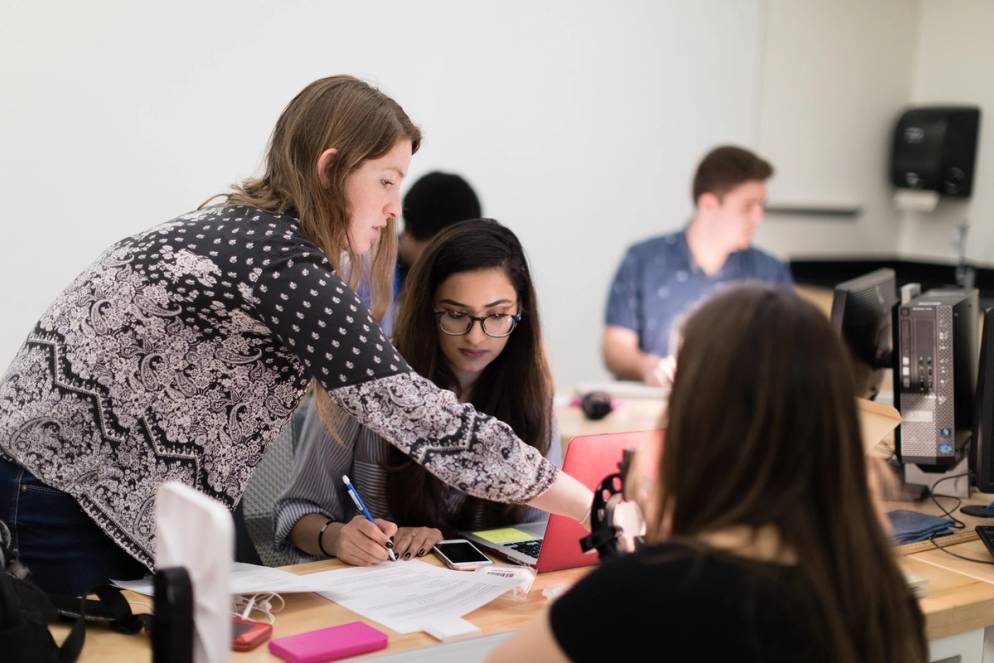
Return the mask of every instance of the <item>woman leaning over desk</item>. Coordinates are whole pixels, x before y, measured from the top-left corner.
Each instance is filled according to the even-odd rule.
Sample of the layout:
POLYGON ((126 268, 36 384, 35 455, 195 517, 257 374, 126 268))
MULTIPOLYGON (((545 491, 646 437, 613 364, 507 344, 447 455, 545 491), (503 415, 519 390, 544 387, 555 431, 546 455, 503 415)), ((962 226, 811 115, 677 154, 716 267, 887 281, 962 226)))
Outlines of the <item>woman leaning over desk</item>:
POLYGON ((395 101, 353 77, 335 76, 311 83, 283 110, 272 135, 263 176, 238 185, 223 205, 189 213, 113 244, 65 289, 32 330, 0 383, 0 517, 11 526, 18 552, 39 585, 50 591, 80 593, 110 578, 135 578, 153 565, 154 503, 157 487, 167 480, 180 480, 233 508, 239 501, 252 470, 293 411, 311 379, 323 408, 332 402, 447 483, 475 496, 506 503, 524 503, 581 520, 588 515, 591 493, 559 471, 508 427, 414 373, 383 335, 373 317, 353 292, 363 255, 372 254, 373 309, 381 314, 390 298, 401 184, 421 134, 395 101))
MULTIPOLYGON (((561 448, 553 410, 553 385, 543 345, 537 301, 524 251, 514 233, 494 220, 478 219, 455 224, 434 237, 409 274, 395 324, 395 345, 416 371, 483 412, 510 424, 516 434, 556 465, 560 462, 561 448)), ((289 542, 310 555, 334 556, 350 564, 365 565, 386 560, 385 535, 397 524, 396 553, 402 559, 425 555, 441 538, 463 531, 505 526, 542 518, 536 510, 475 498, 441 482, 370 430, 348 419, 337 432, 344 444, 334 445, 313 407, 309 406, 295 454, 293 479, 273 508, 275 546, 284 549, 289 542), (342 475, 348 475, 375 518, 383 519, 379 529, 357 514, 343 488, 342 475)))
POLYGON ((547 618, 531 623, 494 653, 491 662, 644 660, 843 661, 850 663, 925 663, 924 620, 899 568, 872 501, 846 354, 822 313, 789 290, 744 285, 712 299, 687 321, 679 353, 656 495, 647 502, 648 544, 632 555, 604 563, 553 604, 547 618))

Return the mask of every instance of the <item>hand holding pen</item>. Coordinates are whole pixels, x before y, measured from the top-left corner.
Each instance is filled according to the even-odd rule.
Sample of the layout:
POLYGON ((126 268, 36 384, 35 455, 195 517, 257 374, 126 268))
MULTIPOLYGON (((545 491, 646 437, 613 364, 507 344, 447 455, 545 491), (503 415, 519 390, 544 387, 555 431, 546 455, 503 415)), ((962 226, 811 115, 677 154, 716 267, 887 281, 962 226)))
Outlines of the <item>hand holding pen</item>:
POLYGON ((371 526, 361 527, 362 533, 385 548, 391 561, 397 561, 393 550, 394 546, 390 536, 397 529, 395 525, 386 521, 374 519, 347 475, 343 475, 342 479, 347 492, 361 515, 371 526))

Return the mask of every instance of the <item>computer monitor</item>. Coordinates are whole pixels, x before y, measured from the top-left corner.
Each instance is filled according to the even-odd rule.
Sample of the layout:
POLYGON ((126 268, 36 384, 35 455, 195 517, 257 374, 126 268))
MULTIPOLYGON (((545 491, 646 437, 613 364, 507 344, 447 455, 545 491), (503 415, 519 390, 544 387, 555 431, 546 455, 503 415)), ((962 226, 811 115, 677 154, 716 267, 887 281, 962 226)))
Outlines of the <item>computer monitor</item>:
POLYGON ((984 493, 994 492, 994 308, 987 308, 983 314, 983 325, 975 405, 975 421, 970 458, 970 467, 977 489, 984 493))
POLYGON ((832 325, 844 340, 853 360, 854 376, 859 397, 874 399, 880 389, 885 370, 892 367, 892 312, 898 302, 895 271, 883 268, 836 285, 834 291, 831 314, 832 325))

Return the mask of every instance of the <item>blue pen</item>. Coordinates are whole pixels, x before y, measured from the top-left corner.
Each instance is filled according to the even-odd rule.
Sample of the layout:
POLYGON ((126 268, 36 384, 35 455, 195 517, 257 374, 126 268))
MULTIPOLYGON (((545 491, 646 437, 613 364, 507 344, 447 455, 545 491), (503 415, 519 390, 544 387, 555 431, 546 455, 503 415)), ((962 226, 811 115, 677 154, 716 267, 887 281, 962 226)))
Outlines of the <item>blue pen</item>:
MULTIPOLYGON (((370 523, 376 524, 373 518, 347 475, 343 475, 342 478, 348 493, 356 507, 370 523)), ((393 550, 393 546, 392 542, 388 541, 386 547, 391 561, 396 561, 396 556, 393 550)))

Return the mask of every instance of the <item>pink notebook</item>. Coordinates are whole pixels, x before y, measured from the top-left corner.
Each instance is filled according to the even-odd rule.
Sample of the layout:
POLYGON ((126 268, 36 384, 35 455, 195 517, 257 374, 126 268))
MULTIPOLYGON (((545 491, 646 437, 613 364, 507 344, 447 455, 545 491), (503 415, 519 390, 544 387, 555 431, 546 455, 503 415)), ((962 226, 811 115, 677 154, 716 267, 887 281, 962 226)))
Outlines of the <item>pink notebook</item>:
POLYGON ((388 636, 380 631, 361 622, 353 622, 341 625, 272 640, 268 644, 269 652, 291 663, 319 663, 336 660, 386 648, 388 643, 388 636))

